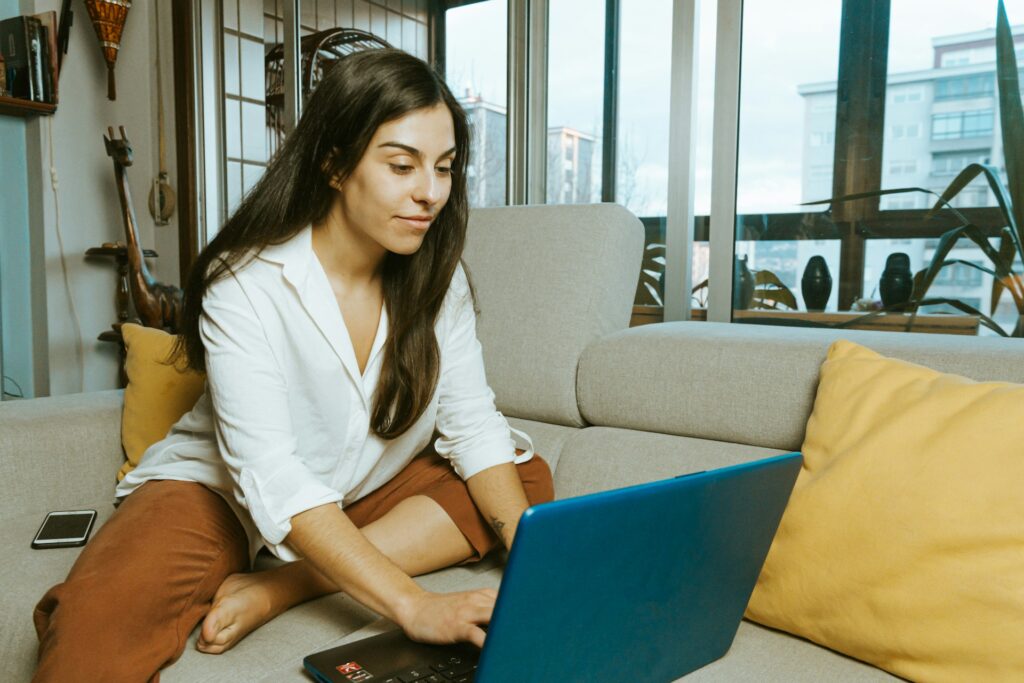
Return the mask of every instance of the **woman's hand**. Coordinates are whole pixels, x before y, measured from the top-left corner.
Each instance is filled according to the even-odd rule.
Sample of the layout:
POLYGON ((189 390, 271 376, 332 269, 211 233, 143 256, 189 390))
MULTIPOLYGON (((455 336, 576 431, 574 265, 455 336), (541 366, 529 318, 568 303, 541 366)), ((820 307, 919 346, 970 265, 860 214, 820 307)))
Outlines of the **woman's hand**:
POLYGON ((481 589, 472 591, 452 593, 435 593, 425 592, 415 596, 403 607, 398 622, 408 637, 419 642, 434 644, 450 644, 467 640, 482 649, 486 632, 480 627, 490 622, 498 592, 492 589, 481 589))

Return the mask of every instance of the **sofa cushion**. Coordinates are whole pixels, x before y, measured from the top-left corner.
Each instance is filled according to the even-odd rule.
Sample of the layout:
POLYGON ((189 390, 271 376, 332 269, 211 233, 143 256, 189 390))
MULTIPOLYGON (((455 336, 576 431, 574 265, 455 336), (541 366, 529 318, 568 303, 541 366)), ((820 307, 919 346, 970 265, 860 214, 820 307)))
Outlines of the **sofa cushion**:
POLYGON ((755 445, 787 451, 799 450, 816 391, 819 369, 830 344, 841 337, 873 348, 884 354, 975 379, 1024 382, 1024 345, 1017 339, 926 334, 801 328, 698 322, 681 322, 647 325, 612 334, 588 346, 580 360, 578 390, 581 414, 588 423, 755 445))
POLYGON ((0 410, 0 520, 24 513, 79 509, 91 500, 113 500, 115 473, 124 459, 121 447, 120 428, 123 394, 121 390, 104 391, 4 402, 0 410))
POLYGON ((557 499, 644 483, 685 474, 743 463, 780 454, 779 450, 723 442, 605 427, 588 427, 573 435, 562 449, 554 479, 557 499))
POLYGON ((122 439, 126 460, 118 473, 119 480, 137 466, 147 448, 165 437, 173 424, 194 406, 205 389, 205 374, 190 370, 182 360, 174 365, 165 364, 177 337, 163 331, 126 322, 121 329, 127 352, 125 366, 128 382, 124 395, 124 409, 121 423, 122 439))
POLYGON ((510 416, 570 426, 583 425, 576 399, 576 372, 580 355, 588 343, 608 333, 627 327, 639 275, 644 237, 642 223, 631 213, 617 204, 594 205, 532 206, 472 210, 464 258, 479 301, 478 333, 483 349, 488 380, 497 396, 498 408, 510 416))
POLYGON ((998 382, 980 383, 883 356, 853 343, 839 340, 828 352, 803 448, 804 464, 750 603, 747 615, 759 622, 800 635, 913 680, 948 681, 983 680, 1017 680, 1024 669, 1024 620, 1024 498, 1019 494, 1024 475, 1024 385, 998 382))
MULTIPOLYGON (((32 549, 30 544, 45 515, 42 511, 5 515, 0 526, 0 546, 5 550, 0 555, 0 634, 0 680, 14 682, 30 681, 36 666, 38 645, 33 623, 33 609, 49 588, 63 581, 81 551, 82 547, 64 548, 32 549)), ((95 509, 98 514, 93 533, 107 520, 114 510, 111 484, 109 497, 77 500, 74 508, 79 509, 95 509)), ((107 474, 113 482, 113 469, 107 474)))

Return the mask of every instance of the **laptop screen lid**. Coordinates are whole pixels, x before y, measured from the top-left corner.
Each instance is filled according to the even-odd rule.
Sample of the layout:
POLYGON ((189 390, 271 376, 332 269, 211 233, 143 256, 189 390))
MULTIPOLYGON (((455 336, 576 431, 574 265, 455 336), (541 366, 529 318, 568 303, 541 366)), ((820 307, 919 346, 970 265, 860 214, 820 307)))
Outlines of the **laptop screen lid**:
POLYGON ((786 505, 801 464, 799 452, 740 465, 538 505, 523 514, 509 558, 475 680, 484 683, 571 680, 622 680, 671 681, 723 656, 730 647, 786 505))

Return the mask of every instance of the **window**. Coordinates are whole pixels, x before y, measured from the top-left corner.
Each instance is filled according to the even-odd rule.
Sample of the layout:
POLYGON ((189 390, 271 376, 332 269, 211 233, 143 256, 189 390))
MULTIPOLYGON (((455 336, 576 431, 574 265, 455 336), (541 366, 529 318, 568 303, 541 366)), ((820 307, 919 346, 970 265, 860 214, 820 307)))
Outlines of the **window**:
POLYGON ((992 134, 994 123, 994 113, 992 109, 938 114, 932 115, 932 140, 956 139, 987 136, 992 134))
POLYGON ((975 150, 941 153, 934 153, 932 157, 931 174, 940 176, 954 175, 971 163, 988 163, 990 151, 985 149, 983 150, 975 150))
POLYGON ((908 123, 906 124, 894 124, 891 128, 891 137, 896 139, 909 138, 907 139, 920 137, 920 123, 908 123))
POLYGON ((815 147, 819 147, 828 146, 834 144, 834 131, 827 131, 825 132, 812 132, 810 135, 810 146, 815 147))
POLYGON ((889 163, 889 173, 893 175, 908 174, 913 174, 917 173, 917 163, 915 159, 910 161, 893 161, 889 163))
POLYGON ((451 9, 446 12, 446 52, 445 59, 447 84, 466 112, 471 125, 472 147, 467 175, 469 202, 471 207, 492 207, 506 205, 507 149, 507 53, 504 47, 507 42, 507 0, 488 0, 451 9))
MULTIPOLYGON (((770 269, 789 288, 797 287, 808 257, 820 254, 826 258, 835 288, 829 300, 830 310, 856 314, 876 306, 878 282, 888 256, 897 251, 909 253, 916 271, 928 265, 937 253, 921 236, 938 237, 945 229, 940 221, 924 219, 935 200, 925 192, 892 194, 843 203, 833 201, 828 209, 785 201, 799 177, 802 202, 820 200, 847 191, 924 187, 942 190, 965 165, 999 156, 993 51, 995 11, 982 11, 970 0, 950 0, 940 13, 925 13, 921 2, 907 1, 852 3, 841 0, 798 1, 789 9, 807 19, 798 26, 778 15, 778 4, 767 0, 744 0, 741 51, 739 146, 736 199, 736 256, 745 256, 751 270, 770 269), (803 130, 800 142, 772 155, 757 152, 782 144, 791 130, 803 130), (803 105, 797 112, 789 109, 789 96, 795 91, 803 105), (887 73, 874 73, 877 60, 885 60, 887 73), (853 22, 840 26, 845 6, 853 22), (834 48, 849 55, 840 66, 834 48), (828 100, 842 103, 829 113, 828 100)), ((936 297, 980 302, 984 311, 989 296, 973 273, 953 275, 936 297)), ((965 187, 953 203, 974 210, 992 204, 992 194, 982 182, 965 187)), ((1016 311, 1005 296, 999 307, 1005 318, 996 317, 1008 332, 1017 321, 1016 311)), ((976 244, 966 242, 947 258, 980 258, 976 244)), ((990 233, 991 212, 964 213, 990 233)), ((799 310, 788 317, 808 321, 800 293, 794 291, 799 310)), ((772 319, 765 310, 750 314, 734 311, 734 320, 752 315, 772 319)), ((1019 23, 1016 8, 1008 6, 1011 19, 1019 23)))
POLYGON ((601 190, 604 96, 604 58, 605 12, 592 10, 594 4, 577 0, 550 0, 549 5, 548 84, 547 100, 548 108, 547 203, 588 203, 601 201, 601 190), (557 182, 564 175, 565 183, 557 182))
POLYGON ((935 83, 935 93, 934 98, 938 100, 977 97, 993 96, 995 92, 995 84, 994 73, 988 73, 937 79, 935 83))
POLYGON ((891 102, 894 104, 899 104, 913 102, 918 102, 922 101, 922 91, 920 87, 915 87, 911 88, 905 88, 895 91, 891 97, 891 102))
MULTIPOLYGON (((981 285, 983 272, 977 268, 958 263, 943 267, 936 277, 935 284, 950 285, 968 287, 976 287, 981 285)), ((983 266, 982 262, 972 261, 970 262, 977 266, 983 266)))

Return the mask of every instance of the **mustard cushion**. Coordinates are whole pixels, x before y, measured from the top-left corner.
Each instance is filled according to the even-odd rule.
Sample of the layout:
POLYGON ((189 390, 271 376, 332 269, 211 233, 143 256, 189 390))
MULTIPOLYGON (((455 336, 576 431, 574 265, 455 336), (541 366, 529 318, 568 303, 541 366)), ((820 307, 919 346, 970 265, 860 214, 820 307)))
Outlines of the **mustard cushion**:
POLYGON ((137 466, 144 452, 149 446, 165 437, 173 424, 192 408, 204 391, 206 375, 187 369, 184 360, 173 366, 164 364, 174 344, 175 337, 163 331, 126 322, 121 329, 127 352, 125 367, 128 381, 125 391, 122 418, 122 444, 127 459, 118 473, 118 481, 137 466))
POLYGON ((883 356, 845 340, 833 344, 821 369, 820 383, 803 445, 804 464, 747 610, 749 619, 808 639, 915 681, 1024 681, 1024 477, 1024 385, 973 381, 883 356))

